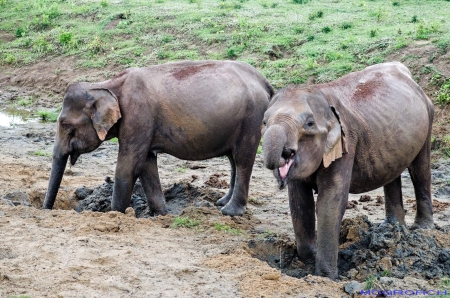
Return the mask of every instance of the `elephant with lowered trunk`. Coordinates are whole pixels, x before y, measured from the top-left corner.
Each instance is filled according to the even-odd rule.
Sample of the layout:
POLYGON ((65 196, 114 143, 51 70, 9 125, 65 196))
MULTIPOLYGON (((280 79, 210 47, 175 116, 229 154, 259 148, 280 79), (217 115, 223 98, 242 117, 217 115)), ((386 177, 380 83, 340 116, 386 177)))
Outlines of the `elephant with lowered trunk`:
POLYGON ((386 216, 386 222, 405 224, 405 213, 402 202, 401 173, 408 168, 415 190, 417 209, 414 228, 434 228, 430 186, 431 182, 430 163, 430 137, 434 111, 433 104, 412 78, 408 69, 401 63, 393 62, 368 67, 362 71, 351 73, 333 82, 304 88, 286 87, 275 94, 263 119, 263 154, 266 167, 273 170, 280 187, 288 186, 289 202, 299 258, 306 262, 315 262, 315 271, 317 275, 327 276, 333 279, 338 277, 337 264, 340 224, 346 208, 349 193, 360 193, 384 187, 386 216), (318 193, 316 207, 314 201, 313 190, 318 193), (317 236, 316 231, 316 211, 317 215, 317 236))
POLYGON ((53 155, 52 171, 43 208, 52 209, 68 158, 73 166, 80 154, 93 151, 105 140, 118 136, 119 148, 112 202, 112 210, 124 211, 130 204, 131 193, 137 177, 141 180, 150 208, 155 214, 166 214, 165 201, 160 184, 157 167, 157 153, 167 153, 181 159, 198 160, 227 155, 231 164, 231 178, 229 192, 216 203, 225 215, 242 215, 245 211, 252 168, 261 136, 261 122, 273 93, 271 85, 258 71, 246 63, 229 61, 188 61, 142 68, 127 69, 111 80, 99 83, 74 83, 67 88, 58 120, 53 155))

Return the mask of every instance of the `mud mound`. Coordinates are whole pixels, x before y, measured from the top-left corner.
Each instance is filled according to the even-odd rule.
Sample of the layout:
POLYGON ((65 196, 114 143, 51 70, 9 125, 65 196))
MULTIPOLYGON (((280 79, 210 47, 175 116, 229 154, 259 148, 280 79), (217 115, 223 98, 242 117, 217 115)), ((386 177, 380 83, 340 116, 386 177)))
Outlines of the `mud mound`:
MULTIPOLYGON (((339 275, 344 278, 361 281, 365 281, 368 276, 386 276, 403 279, 407 276, 422 279, 435 279, 450 275, 450 250, 447 242, 443 241, 448 233, 450 227, 440 228, 436 230, 408 230, 405 226, 386 224, 374 224, 369 221, 366 216, 360 216, 353 219, 345 219, 342 224, 340 239, 341 243, 338 260, 339 275)), ((288 275, 300 278, 314 273, 314 265, 301 262, 298 258, 295 244, 284 237, 273 237, 251 240, 248 244, 249 249, 252 256, 266 262, 272 267, 276 268, 288 275)))
MULTIPOLYGON (((169 213, 175 215, 180 215, 183 210, 189 206, 202 207, 212 207, 214 202, 218 200, 223 194, 205 187, 205 188, 196 187, 186 180, 174 184, 170 187, 164 190, 164 195, 166 199, 166 205, 169 213)), ((80 201, 76 210, 79 212, 86 210, 101 212, 107 212, 111 210, 111 202, 114 183, 108 176, 103 184, 93 189, 88 189, 84 187, 76 189, 75 194, 80 201)), ((137 181, 133 190, 130 206, 134 209, 137 218, 146 217, 154 216, 152 210, 149 210, 146 197, 141 183, 137 181)))
POLYGON ((345 248, 339 252, 338 266, 340 274, 349 278, 363 280, 370 275, 378 276, 385 275, 403 279, 405 275, 428 279, 440 278, 450 274, 450 250, 436 241, 442 233, 436 230, 408 230, 405 226, 386 224, 373 224, 365 217, 359 217, 354 220, 350 219, 347 224, 348 233, 341 233, 341 240, 345 239, 348 243, 343 244, 345 248))
POLYGON ((225 180, 224 179, 220 179, 220 177, 226 176, 225 174, 221 174, 215 173, 211 175, 208 180, 203 183, 209 186, 221 189, 225 189, 230 187, 229 183, 225 180))

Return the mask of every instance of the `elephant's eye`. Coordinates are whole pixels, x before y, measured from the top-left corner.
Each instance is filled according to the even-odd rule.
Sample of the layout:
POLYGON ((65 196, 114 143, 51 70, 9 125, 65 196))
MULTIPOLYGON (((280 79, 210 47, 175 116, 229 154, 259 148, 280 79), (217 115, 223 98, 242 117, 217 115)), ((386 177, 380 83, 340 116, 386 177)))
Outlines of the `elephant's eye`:
POLYGON ((309 121, 308 123, 307 121, 307 126, 310 127, 314 126, 315 122, 314 124, 314 121, 309 121))
POLYGON ((73 132, 74 129, 72 125, 64 123, 65 124, 61 124, 62 129, 67 133, 69 133, 69 134, 73 132))
POLYGON ((263 121, 263 125, 266 126, 267 122, 265 121, 263 121))

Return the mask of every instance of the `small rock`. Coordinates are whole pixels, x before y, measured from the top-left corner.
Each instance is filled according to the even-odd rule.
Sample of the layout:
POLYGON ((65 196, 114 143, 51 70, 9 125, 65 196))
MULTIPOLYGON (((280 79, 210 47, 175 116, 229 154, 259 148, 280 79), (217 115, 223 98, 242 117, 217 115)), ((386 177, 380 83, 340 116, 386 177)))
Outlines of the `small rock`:
POLYGON ((136 217, 134 209, 132 207, 128 207, 125 211, 125 214, 130 217, 136 217))
POLYGON ((377 204, 384 204, 385 203, 384 199, 385 198, 381 196, 377 196, 376 201, 377 204))
POLYGON ((92 228, 95 230, 97 230, 101 232, 105 232, 107 229, 105 225, 97 224, 99 225, 96 225, 92 228))
POLYGON ((202 201, 195 203, 195 207, 212 207, 212 204, 209 202, 205 200, 202 200, 202 201))
POLYGON ((351 282, 344 285, 344 289, 346 293, 351 294, 357 293, 364 288, 363 287, 359 282, 355 281, 351 281, 351 282))
POLYGON ((380 279, 379 279, 381 284, 386 284, 388 285, 393 283, 393 279, 389 277, 380 277, 380 279))
POLYGON ((379 263, 380 269, 384 271, 390 271, 392 268, 392 262, 390 257, 385 257, 381 259, 379 263))
POLYGON ((359 201, 362 202, 368 202, 372 200, 371 197, 372 196, 366 195, 361 195, 359 201))
POLYGON ((281 273, 279 272, 271 272, 273 273, 268 273, 263 275, 263 278, 266 280, 277 280, 281 277, 281 273))
POLYGON ((93 193, 93 189, 89 189, 84 186, 81 187, 76 189, 75 192, 74 192, 78 200, 82 200, 86 198, 88 196, 93 193))
POLYGON ((358 273, 358 270, 354 268, 353 268, 348 271, 348 275, 350 279, 355 279, 358 273))

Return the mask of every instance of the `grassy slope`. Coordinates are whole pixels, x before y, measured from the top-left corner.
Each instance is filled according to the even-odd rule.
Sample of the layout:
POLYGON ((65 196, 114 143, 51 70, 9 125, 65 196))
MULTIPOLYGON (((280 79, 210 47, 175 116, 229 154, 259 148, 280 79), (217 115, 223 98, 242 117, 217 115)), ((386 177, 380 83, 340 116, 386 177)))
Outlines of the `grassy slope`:
POLYGON ((386 55, 419 39, 430 39, 445 50, 450 44, 448 13, 450 2, 443 0, 396 0, 392 1, 332 0, 314 1, 299 5, 290 0, 242 0, 238 1, 198 0, 125 0, 121 1, 105 0, 97 1, 75 0, 0 0, 0 32, 7 34, 14 40, 0 43, 0 65, 21 65, 35 62, 44 58, 62 55, 77 55, 77 67, 100 68, 110 65, 120 68, 149 65, 183 59, 237 59, 246 61, 255 66, 278 88, 290 83, 302 83, 312 76, 316 82, 325 82, 368 65, 384 61, 386 55))

